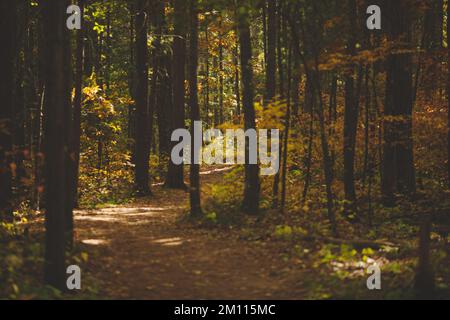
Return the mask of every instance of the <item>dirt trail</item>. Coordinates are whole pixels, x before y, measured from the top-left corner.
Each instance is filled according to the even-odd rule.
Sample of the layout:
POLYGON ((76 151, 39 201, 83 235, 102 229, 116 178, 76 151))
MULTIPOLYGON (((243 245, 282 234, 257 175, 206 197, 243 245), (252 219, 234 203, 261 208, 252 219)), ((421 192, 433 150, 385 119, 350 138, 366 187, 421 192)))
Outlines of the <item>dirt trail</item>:
MULTIPOLYGON (((106 208, 92 211, 77 211, 75 216, 77 240, 82 243, 83 251, 87 251, 90 257, 86 271, 89 277, 97 279, 103 298, 132 299, 298 299, 302 297, 301 272, 291 264, 283 262, 277 249, 270 243, 244 240, 226 231, 199 229, 179 223, 181 216, 185 214, 188 202, 188 193, 181 191, 168 190, 160 185, 153 188, 154 196, 144 201, 125 207, 106 208)), ((204 186, 220 179, 223 173, 213 170, 202 175, 202 182, 204 186)))

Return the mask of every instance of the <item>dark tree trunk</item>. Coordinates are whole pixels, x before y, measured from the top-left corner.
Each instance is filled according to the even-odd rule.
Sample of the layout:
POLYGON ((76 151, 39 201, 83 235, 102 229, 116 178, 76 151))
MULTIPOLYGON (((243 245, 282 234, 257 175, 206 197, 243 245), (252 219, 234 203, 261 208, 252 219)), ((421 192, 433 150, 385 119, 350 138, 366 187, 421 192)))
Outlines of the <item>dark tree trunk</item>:
POLYGON ((198 28, 199 24, 198 19, 198 15, 197 0, 190 0, 190 50, 189 79, 189 90, 190 98, 189 102, 190 106, 191 124, 191 154, 190 177, 190 214, 194 217, 198 217, 202 215, 200 192, 200 166, 195 152, 201 152, 201 150, 195 150, 195 138, 194 121, 200 121, 200 112, 198 98, 198 78, 197 74, 198 70, 198 28))
MULTIPOLYGON (((185 0, 174 0, 174 33, 175 35, 173 44, 172 79, 173 85, 172 89, 173 97, 173 102, 171 118, 172 118, 172 124, 171 128, 172 132, 177 129, 185 128, 184 119, 185 121, 185 75, 186 53, 186 32, 185 17, 187 6, 185 0)), ((184 181, 184 164, 176 165, 169 159, 169 163, 167 176, 165 184, 167 188, 182 189, 186 188, 184 181)), ((172 142, 171 144, 172 148, 178 142, 172 142)))
POLYGON ((69 176, 69 156, 67 152, 69 146, 70 112, 70 90, 68 77, 71 72, 68 53, 70 45, 68 31, 66 24, 66 12, 68 1, 51 0, 43 2, 43 17, 45 26, 46 44, 46 58, 52 62, 47 64, 46 73, 46 92, 44 112, 44 130, 46 189, 46 222, 45 279, 46 283, 64 291, 66 274, 65 265, 66 227, 72 223, 68 219, 67 209, 72 203, 72 193, 68 184, 69 176))
MULTIPOLYGON (((355 92, 355 66, 351 64, 345 77, 345 101, 344 124, 344 148, 343 152, 344 158, 344 184, 345 198, 349 203, 353 203, 356 199, 355 184, 354 172, 356 139, 358 115, 358 103, 355 92)), ((349 28, 350 36, 347 44, 348 48, 348 54, 353 57, 356 53, 356 26, 357 20, 356 13, 357 7, 356 0, 349 0, 348 4, 350 24, 349 28)))
MULTIPOLYGON (((268 60, 273 59, 274 66, 273 74, 266 75, 267 81, 274 82, 267 89, 272 90, 271 86, 273 85, 273 94, 272 99, 268 99, 269 103, 273 99, 276 93, 276 63, 278 64, 279 88, 279 98, 284 100, 284 78, 282 50, 282 12, 282 0, 269 0, 269 6, 272 2, 274 12, 277 11, 274 14, 273 31, 268 30, 269 34, 268 36, 270 39, 272 31, 275 35, 273 41, 274 41, 273 58, 269 50, 268 60)), ((273 190, 273 208, 277 208, 279 203, 279 187, 281 174, 280 170, 274 175, 273 190)), ((280 159, 283 152, 283 145, 281 144, 279 151, 280 159)), ((269 9, 269 18, 271 14, 269 9)))
POLYGON ((43 19, 39 19, 37 24, 38 62, 38 75, 37 79, 38 95, 39 99, 36 112, 36 115, 34 119, 34 126, 35 130, 34 135, 34 191, 33 206, 37 211, 45 206, 43 192, 44 162, 43 155, 43 115, 45 96, 45 82, 46 62, 45 49, 46 45, 43 19))
MULTIPOLYGON (((251 37, 249 23, 249 8, 245 5, 245 1, 238 1, 238 15, 239 37, 242 75, 243 93, 243 98, 244 120, 245 130, 256 128, 255 111, 253 103, 254 96, 253 81, 253 71, 251 62, 252 56, 251 37)), ((258 214, 259 210, 260 183, 259 180, 259 166, 256 164, 249 164, 246 161, 245 170, 245 175, 244 198, 242 208, 245 213, 252 214, 258 214)), ((249 156, 249 146, 246 142, 246 160, 249 156)))
POLYGON ((338 233, 334 208, 333 197, 334 198, 332 184, 333 186, 333 176, 330 152, 329 151, 329 145, 328 138, 326 133, 324 115, 324 109, 322 97, 321 82, 320 78, 318 57, 316 55, 315 60, 315 71, 317 74, 317 80, 315 84, 315 88, 317 92, 319 102, 318 105, 318 111, 317 109, 319 120, 322 151, 323 161, 323 165, 325 182, 327 198, 327 208, 328 216, 331 226, 332 231, 335 236, 338 236, 338 233))
POLYGON ((423 220, 421 224, 419 238, 418 259, 418 263, 414 285, 417 292, 418 298, 424 299, 431 298, 433 294, 435 287, 434 278, 434 274, 432 268, 430 256, 430 239, 432 222, 431 221, 431 217, 429 214, 425 214, 422 218, 423 220))
POLYGON ((163 47, 161 42, 162 36, 160 35, 167 33, 165 18, 165 5, 163 1, 159 0, 155 2, 154 13, 154 25, 156 36, 154 46, 153 69, 153 75, 156 82, 152 85, 156 85, 155 100, 155 110, 158 124, 159 150, 159 156, 166 156, 170 153, 169 146, 170 138, 169 134, 170 100, 170 80, 167 68, 169 58, 167 54, 163 51, 163 47))
MULTIPOLYGON (((135 3, 131 1, 127 3, 130 18, 129 21, 129 57, 128 80, 129 93, 131 98, 135 101, 136 93, 136 76, 135 53, 135 21, 134 17, 135 9, 134 10, 135 3)), ((135 143, 134 139, 136 135, 136 108, 134 103, 130 103, 128 107, 128 140, 129 138, 128 147, 131 154, 131 162, 135 165, 135 143)), ((87 54, 89 51, 89 46, 87 46, 86 49, 85 61, 88 60, 89 54, 87 54)), ((85 66, 85 72, 89 72, 88 71, 85 66)))
POLYGON ((72 143, 72 147, 74 163, 73 191, 74 193, 73 197, 74 207, 78 207, 78 193, 79 171, 80 154, 81 122, 82 95, 83 79, 83 66, 84 44, 83 16, 84 12, 84 0, 78 0, 78 4, 81 10, 82 29, 77 31, 76 41, 75 84, 75 93, 73 105, 73 122, 72 143))
POLYGON ((209 102, 210 92, 209 78, 210 76, 210 67, 209 40, 209 29, 208 31, 209 25, 208 18, 206 15, 205 20, 205 39, 206 53, 205 51, 206 57, 205 56, 206 63, 205 88, 205 94, 204 109, 206 116, 206 120, 207 126, 210 126, 210 114, 209 116, 210 110, 209 102))
POLYGON ((283 54, 283 49, 286 45, 286 19, 284 19, 284 12, 286 5, 283 0, 278 0, 277 3, 277 40, 276 38, 277 46, 276 44, 277 52, 278 76, 279 93, 280 99, 284 99, 286 94, 285 89, 285 66, 283 54))
POLYGON ((264 65, 267 66, 268 57, 267 42, 268 39, 267 34, 267 7, 268 5, 267 0, 265 0, 261 2, 262 10, 262 20, 263 44, 263 51, 264 61, 264 65))
POLYGON ((136 72, 137 76, 136 91, 136 99, 137 127, 135 141, 136 141, 135 162, 135 178, 136 190, 139 196, 145 196, 150 194, 149 179, 149 149, 150 147, 148 142, 149 134, 148 96, 148 50, 147 41, 148 21, 147 10, 148 0, 137 0, 136 7, 136 18, 135 22, 136 38, 136 72))
POLYGON ((286 203, 287 187, 287 180, 288 170, 287 166, 288 156, 288 147, 290 130, 291 118, 291 95, 292 87, 291 89, 292 67, 292 48, 291 44, 288 50, 287 77, 288 82, 287 87, 287 109, 285 119, 285 126, 283 136, 284 136, 283 145, 282 150, 283 148, 282 164, 281 168, 282 172, 281 181, 281 211, 283 214, 285 207, 286 203))
POLYGON ((15 89, 13 101, 13 113, 14 111, 13 122, 14 128, 12 138, 13 136, 13 154, 15 166, 14 180, 13 183, 16 197, 21 197, 26 196, 22 193, 24 189, 23 180, 25 178, 24 151, 26 147, 26 137, 25 133, 26 123, 26 107, 27 103, 25 94, 26 78, 26 65, 25 54, 26 33, 29 15, 29 8, 27 4, 18 6, 18 11, 21 16, 17 18, 15 48, 16 49, 15 56, 15 89))
POLYGON ((449 21, 450 13, 450 5, 447 5, 447 39, 448 49, 447 47, 448 55, 448 59, 447 63, 448 71, 447 85, 448 107, 448 122, 447 126, 448 130, 447 143, 447 152, 448 154, 447 159, 448 181, 448 187, 450 190, 450 44, 450 25, 449 21))
MULTIPOLYGON (((156 105, 157 88, 157 84, 158 76, 157 71, 159 67, 158 64, 158 57, 154 49, 151 55, 152 77, 150 83, 150 89, 146 92, 149 94, 148 99, 147 105, 148 119, 148 123, 147 140, 149 156, 151 152, 155 152, 155 147, 154 120, 156 105)), ((148 21, 147 26, 149 27, 147 30, 148 33, 152 33, 155 24, 154 7, 154 2, 151 0, 146 12, 147 19, 148 21)), ((154 40, 152 45, 153 49, 159 46, 158 41, 158 36, 154 40)))
POLYGON ((235 67, 235 87, 236 107, 236 115, 240 117, 241 111, 241 98, 240 85, 239 64, 239 50, 238 46, 236 46, 233 58, 235 67))
POLYGON ((294 67, 293 73, 294 71, 292 82, 292 102, 293 108, 292 112, 294 117, 298 116, 299 112, 300 97, 300 93, 301 71, 299 58, 296 54, 293 58, 293 69, 294 67))
MULTIPOLYGON (((382 192, 385 205, 392 205, 396 202, 394 196, 396 192, 410 193, 414 193, 416 188, 413 152, 412 127, 412 109, 413 105, 412 88, 412 73, 411 71, 412 63, 410 54, 406 53, 404 54, 392 54, 388 57, 387 66, 386 100, 385 105, 384 138, 383 166, 382 183, 382 192)), ((388 10, 389 22, 389 39, 401 43, 409 43, 411 23, 409 5, 403 0, 399 1, 390 1, 388 10)))
POLYGON ((222 39, 220 39, 219 50, 219 124, 221 124, 225 121, 224 116, 224 75, 223 58, 224 60, 223 53, 223 48, 222 39))
POLYGON ((13 112, 13 100, 14 72, 13 68, 14 64, 15 48, 14 43, 15 35, 17 0, 5 0, 0 3, 0 12, 6 13, 0 20, 0 39, 2 39, 2 48, 0 51, 0 142, 0 221, 4 218, 12 220, 12 174, 11 170, 12 154, 12 140, 13 124, 12 120, 13 112))
POLYGON ((270 102, 275 97, 276 91, 276 42, 277 36, 276 13, 276 0, 267 0, 268 5, 267 6, 267 50, 266 75, 266 104, 270 102))
POLYGON ((111 31, 112 27, 111 22, 112 24, 111 15, 111 8, 113 4, 112 0, 110 3, 104 3, 107 5, 106 14, 106 26, 105 53, 105 62, 104 71, 105 85, 106 91, 108 94, 110 90, 111 78, 110 80, 111 59, 112 50, 111 45, 111 36, 112 38, 111 31))
POLYGON ((64 85, 63 90, 64 99, 68 112, 66 113, 64 118, 66 131, 66 146, 65 150, 66 154, 66 168, 67 172, 66 177, 66 187, 67 193, 65 203, 65 209, 66 219, 65 223, 66 227, 66 249, 72 250, 73 244, 74 225, 73 218, 73 210, 74 180, 75 176, 74 171, 75 165, 72 146, 73 136, 73 116, 72 93, 73 76, 72 61, 72 54, 70 33, 65 31, 63 40, 64 58, 65 59, 64 64, 65 68, 61 70, 64 74, 64 85))

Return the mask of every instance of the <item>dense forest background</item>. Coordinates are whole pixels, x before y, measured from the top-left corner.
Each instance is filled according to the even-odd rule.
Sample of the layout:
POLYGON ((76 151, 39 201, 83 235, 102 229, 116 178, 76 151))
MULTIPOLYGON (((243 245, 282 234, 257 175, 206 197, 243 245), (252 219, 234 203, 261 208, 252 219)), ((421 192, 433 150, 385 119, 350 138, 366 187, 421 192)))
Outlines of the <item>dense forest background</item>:
POLYGON ((137 298, 173 298, 184 292, 183 298, 261 297, 306 298, 449 298, 450 162, 450 43, 449 2, 445 0, 186 0, 77 0, 1 0, 0 5, 0 175, 0 298, 22 299, 66 297, 66 266, 76 264, 83 268, 83 289, 77 297, 133 297, 119 288, 136 289, 137 298), (280 129, 280 172, 273 176, 260 176, 260 165, 176 165, 170 160, 172 131, 181 128, 193 129, 193 121, 202 120, 205 128, 280 129), (144 272, 153 274, 146 291, 138 291, 143 270, 155 257, 181 264, 214 287, 216 276, 232 274, 243 282, 228 291, 195 291, 189 282, 168 283, 166 279, 178 276, 176 269, 153 267, 144 272), (156 250, 143 235, 159 238, 191 239, 190 245, 168 241, 186 255, 177 258, 167 246, 156 250), (371 291, 366 288, 367 268, 375 263, 381 268, 383 289, 371 291), (126 220, 135 207, 142 213, 161 212, 150 221, 145 218, 102 226, 117 213, 126 220), (81 30, 69 30, 66 25, 70 3, 81 7, 81 30), (369 5, 381 7, 381 30, 369 30, 366 25, 369 5), (137 281, 123 280, 113 265, 132 263, 142 259, 144 266, 128 265, 137 281), (110 233, 111 251, 88 239, 99 237, 99 230, 110 233), (214 255, 222 249, 236 254, 236 264, 231 256, 214 255), (192 251, 201 252, 200 261, 187 260, 192 251), (263 285, 267 279, 280 285, 275 291, 263 285), (130 242, 125 229, 143 236, 130 242), (245 261, 264 257, 265 261, 255 265, 245 261), (107 256, 119 258, 101 267, 107 256), (253 279, 259 267, 268 271, 253 279), (146 228, 132 229, 147 221, 146 228), (143 245, 133 250, 136 241, 143 245))

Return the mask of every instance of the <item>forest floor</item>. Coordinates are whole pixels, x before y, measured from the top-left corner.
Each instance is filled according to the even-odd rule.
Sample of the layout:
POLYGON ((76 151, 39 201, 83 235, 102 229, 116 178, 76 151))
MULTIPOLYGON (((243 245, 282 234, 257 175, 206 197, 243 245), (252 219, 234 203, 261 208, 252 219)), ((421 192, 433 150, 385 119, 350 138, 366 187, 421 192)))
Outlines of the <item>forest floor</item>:
MULTIPOLYGON (((82 210, 75 213, 76 237, 82 249, 89 257, 83 271, 88 273, 87 279, 95 279, 100 298, 113 299, 300 299, 305 297, 305 288, 302 284, 304 270, 291 262, 280 258, 283 249, 275 243, 264 241, 249 241, 241 237, 240 233, 229 229, 209 230, 197 227, 183 219, 186 215, 189 200, 187 192, 170 190, 158 185, 153 188, 154 196, 139 201, 131 205, 110 207, 93 210, 82 210)), ((202 173, 203 190, 222 179, 224 169, 213 169, 202 173)))
MULTIPOLYGON (((201 175, 202 195, 205 218, 200 220, 188 220, 189 193, 181 190, 169 190, 159 183, 153 186, 153 196, 139 199, 125 199, 130 203, 118 205, 103 203, 75 211, 75 245, 67 263, 80 266, 82 273, 81 291, 66 294, 42 285, 44 257, 44 213, 38 212, 9 227, 8 232, 0 235, 0 264, 0 296, 15 299, 50 299, 54 298, 81 299, 238 299, 260 300, 269 299, 403 299, 416 297, 413 287, 417 267, 418 227, 410 217, 412 211, 401 207, 389 209, 377 207, 373 228, 364 222, 352 223, 339 216, 340 238, 331 237, 329 225, 321 206, 321 194, 316 190, 310 193, 317 198, 303 207, 293 205, 283 214, 273 208, 267 197, 261 199, 261 215, 253 218, 240 213, 242 170, 238 167, 204 167, 201 175), (367 284, 369 267, 378 264, 381 271, 381 290, 369 290, 367 284)), ((436 229, 431 236, 431 259, 433 263, 437 290, 433 298, 450 299, 450 237, 436 229)))

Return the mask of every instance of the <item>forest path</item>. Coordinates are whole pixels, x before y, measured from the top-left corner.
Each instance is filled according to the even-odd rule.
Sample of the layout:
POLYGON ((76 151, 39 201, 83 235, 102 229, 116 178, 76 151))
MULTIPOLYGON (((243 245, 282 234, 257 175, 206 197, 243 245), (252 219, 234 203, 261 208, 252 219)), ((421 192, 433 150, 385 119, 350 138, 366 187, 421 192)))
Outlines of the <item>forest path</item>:
MULTIPOLYGON (((89 261, 85 267, 88 277, 83 279, 97 279, 101 297, 119 299, 299 299, 304 295, 301 270, 280 258, 281 253, 274 244, 269 242, 244 240, 230 231, 224 230, 195 228, 179 221, 187 211, 188 193, 166 189, 162 186, 155 186, 153 190, 154 196, 132 205, 92 210, 83 210, 75 212, 76 234, 77 241, 82 242, 82 249, 89 254, 89 261)), ((202 178, 203 189, 222 178, 223 170, 203 171, 202 178)))

